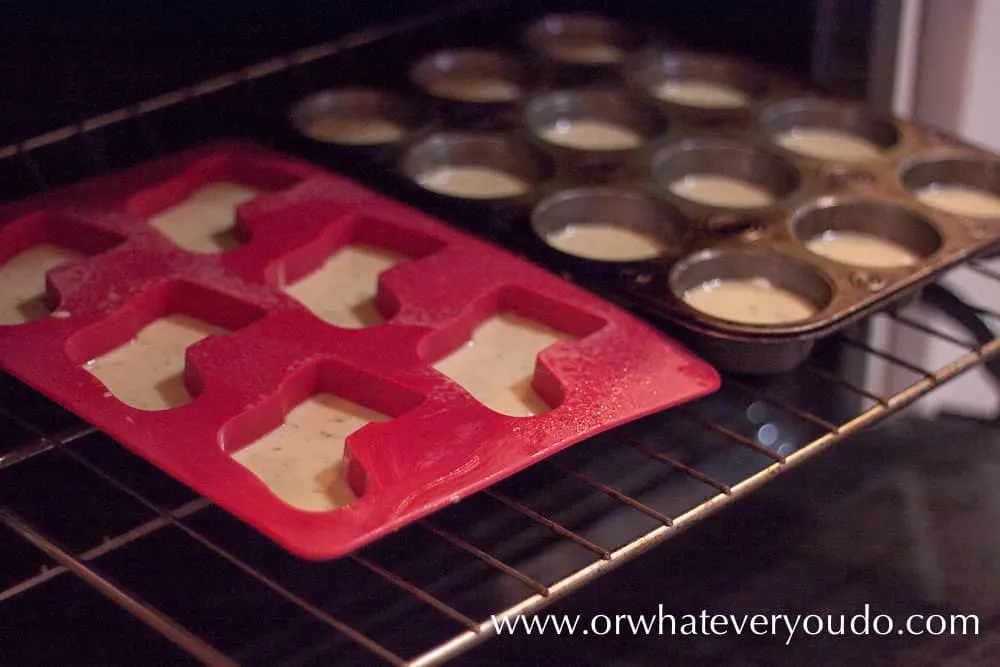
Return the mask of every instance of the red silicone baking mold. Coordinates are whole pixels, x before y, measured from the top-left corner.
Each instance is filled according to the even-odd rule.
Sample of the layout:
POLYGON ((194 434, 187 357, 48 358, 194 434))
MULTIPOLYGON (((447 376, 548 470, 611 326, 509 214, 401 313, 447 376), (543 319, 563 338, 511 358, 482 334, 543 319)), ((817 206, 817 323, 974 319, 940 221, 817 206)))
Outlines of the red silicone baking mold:
POLYGON ((720 381, 715 371, 681 346, 616 307, 519 258, 319 168, 248 144, 226 141, 0 208, 0 262, 39 243, 52 243, 87 254, 88 258, 55 268, 47 274, 47 304, 54 315, 20 325, 0 326, 0 365, 298 555, 316 559, 341 556, 420 517, 494 483, 570 445, 622 423, 714 391, 720 381), (329 392, 392 417, 392 421, 369 424, 348 437, 345 458, 348 481, 360 499, 341 509, 319 512, 296 509, 280 500, 251 472, 231 458, 231 453, 281 425, 289 409, 317 392, 329 392), (430 365, 468 339, 478 323, 501 311, 512 311, 579 338, 554 344, 539 354, 532 387, 554 409, 535 417, 509 417, 488 409, 430 365), (80 365, 130 340, 146 323, 180 312, 229 330, 230 334, 211 336, 187 348, 184 379, 194 401, 174 409, 145 412, 122 403, 80 365), (351 242, 385 247, 411 258, 381 274, 376 304, 386 323, 365 329, 342 329, 325 323, 275 286, 308 274, 340 247, 351 242), (215 181, 237 181, 268 192, 238 208, 237 232, 246 244, 219 255, 181 251, 145 221, 147 217, 180 201, 196 189, 215 181))

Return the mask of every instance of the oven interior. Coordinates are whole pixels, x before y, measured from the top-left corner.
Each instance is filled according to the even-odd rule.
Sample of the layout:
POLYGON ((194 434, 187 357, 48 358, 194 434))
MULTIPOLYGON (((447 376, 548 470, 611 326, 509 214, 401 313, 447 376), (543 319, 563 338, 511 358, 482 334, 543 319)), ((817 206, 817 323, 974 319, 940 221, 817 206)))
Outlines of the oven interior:
MULTIPOLYGON (((344 559, 322 563, 300 561, 120 447, 101 433, 8 375, 0 378, 0 646, 9 664, 121 664, 141 654, 149 664, 440 664, 493 637, 491 616, 535 611, 573 593, 641 586, 669 546, 637 558, 696 524, 703 524, 678 540, 677 551, 709 564, 738 554, 767 557, 755 543, 780 537, 784 506, 750 498, 742 516, 739 503, 724 524, 705 520, 776 477, 908 405, 947 380, 988 360, 1000 350, 988 327, 1000 319, 994 305, 971 302, 962 310, 988 333, 928 325, 920 303, 878 316, 954 348, 953 362, 930 369, 866 340, 864 325, 823 342, 803 368, 772 378, 726 376, 721 392, 694 404, 650 417, 578 446, 344 559), (899 385, 879 396, 864 386, 864 369, 873 358, 901 369, 899 385), (603 576, 636 558, 620 578, 603 576)), ((24 26, 5 47, 20 59, 6 58, 8 110, 0 138, 0 198, 12 200, 226 135, 279 144, 292 101, 372 68, 390 53, 428 51, 438 45, 508 39, 515 27, 544 12, 583 7, 630 18, 648 17, 684 43, 747 55, 838 90, 865 93, 871 3, 730 2, 664 3, 635 1, 623 3, 415 3, 401 15, 387 4, 331 3, 317 10, 295 1, 259 8, 179 3, 169 10, 122 9, 116 20, 78 8, 51 22, 29 8, 15 18, 24 26), (51 84, 37 82, 51 66, 51 84)), ((807 466, 772 486, 786 504, 815 480, 807 466)), ((672 585, 707 589, 711 567, 702 565, 669 580, 672 585)), ((960 269, 1000 282, 1000 263, 984 259, 960 269)), ((878 448, 851 449, 878 460, 878 448)))

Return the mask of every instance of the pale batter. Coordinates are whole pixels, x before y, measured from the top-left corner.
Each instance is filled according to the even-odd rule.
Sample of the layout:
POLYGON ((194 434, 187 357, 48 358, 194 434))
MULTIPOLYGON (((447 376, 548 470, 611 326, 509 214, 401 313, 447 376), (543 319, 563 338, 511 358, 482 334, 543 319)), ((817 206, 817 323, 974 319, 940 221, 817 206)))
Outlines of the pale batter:
POLYGON ((58 266, 85 258, 85 254, 51 244, 39 244, 10 257, 0 265, 0 325, 16 325, 48 317, 50 313, 44 302, 46 290, 46 273, 58 266))
POLYGON ((887 268, 907 266, 914 264, 918 261, 918 257, 908 249, 896 243, 866 233, 850 231, 828 231, 806 242, 807 248, 812 252, 835 261, 852 265, 873 268, 887 268))
POLYGON ((820 127, 796 127, 781 133, 775 137, 775 142, 788 150, 801 154, 826 160, 850 162, 866 161, 878 158, 881 153, 879 147, 865 138, 837 129, 820 127))
POLYGON ((749 104, 750 100, 748 95, 738 88, 722 83, 698 79, 678 79, 663 81, 652 89, 654 95, 664 101, 687 106, 711 109, 735 109, 745 107, 749 104))
POLYGON ((664 253, 667 247, 656 237, 645 232, 612 224, 592 223, 567 225, 545 236, 546 243, 562 252, 590 259, 609 261, 638 261, 652 259, 664 253))
POLYGON ((436 80, 427 85, 429 92, 438 97, 469 102, 505 102, 515 100, 522 96, 522 90, 516 83, 502 79, 469 77, 455 77, 436 80))
POLYGON ((545 413, 552 409, 535 392, 531 386, 538 354, 551 345, 571 337, 532 320, 512 313, 500 313, 483 322, 474 332, 470 341, 433 365, 435 369, 450 377, 484 405, 494 411, 511 416, 524 417, 545 413))
POLYGON ((350 245, 339 249, 314 271, 283 289, 287 294, 301 303, 317 316, 330 324, 344 328, 364 328, 380 324, 383 320, 375 306, 378 275, 403 259, 401 255, 385 249, 362 245, 350 245))
POLYGON ((606 151, 634 149, 642 145, 643 139, 638 133, 624 126, 608 121, 593 119, 564 120, 542 130, 541 136, 551 143, 566 147, 584 150, 606 151))
POLYGON ((177 246, 189 252, 204 254, 216 254, 236 249, 241 245, 234 233, 236 221, 236 207, 258 196, 259 191, 238 183, 221 181, 198 189, 183 201, 151 217, 148 222, 177 246))
POLYGON ((82 367, 100 380, 117 399, 135 408, 153 411, 175 408, 190 402, 192 398, 184 382, 185 350, 208 336, 226 334, 226 330, 186 315, 174 314, 156 320, 143 328, 132 340, 86 363, 82 367))
POLYGON ((547 47, 548 53, 553 59, 566 62, 592 65, 611 64, 621 61, 624 57, 624 51, 614 44, 590 43, 581 43, 566 41, 553 43, 547 47))
POLYGON ((497 168, 473 165, 456 165, 431 168, 418 175, 416 179, 417 183, 428 190, 453 197, 472 199, 498 199, 520 196, 528 191, 528 184, 523 180, 497 168))
POLYGON ((774 202, 774 197, 766 190, 745 180, 713 174, 690 174, 671 183, 668 188, 676 195, 698 203, 719 207, 736 208, 759 208, 768 206, 774 202))
POLYGON ((402 126, 390 120, 377 117, 345 116, 330 115, 317 118, 309 122, 304 129, 304 134, 313 139, 329 143, 351 145, 374 145, 398 142, 404 138, 405 130, 402 126))
POLYGON ((805 299, 794 293, 775 286, 763 277, 745 280, 714 280, 685 292, 683 298, 692 307, 704 313, 721 319, 750 324, 780 324, 798 321, 811 317, 816 309, 805 299))
POLYGON ((962 185, 932 184, 914 192, 915 196, 921 201, 929 206, 957 215, 972 217, 992 218, 1000 217, 1000 197, 994 194, 982 189, 962 185))
POLYGON ((297 508, 310 511, 326 511, 346 506, 358 499, 347 482, 343 462, 345 443, 348 436, 369 423, 389 421, 389 417, 329 393, 321 393, 308 398, 288 412, 282 425, 232 455, 233 459, 255 474, 282 501, 297 508))

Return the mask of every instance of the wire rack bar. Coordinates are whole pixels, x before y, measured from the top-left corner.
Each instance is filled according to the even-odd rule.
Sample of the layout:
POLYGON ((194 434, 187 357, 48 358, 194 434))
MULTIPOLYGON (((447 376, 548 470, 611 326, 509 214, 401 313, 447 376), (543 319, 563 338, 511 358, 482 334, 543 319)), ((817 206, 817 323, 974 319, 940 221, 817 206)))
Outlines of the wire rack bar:
POLYGON ((685 406, 681 406, 675 409, 677 413, 686 419, 709 431, 714 432, 753 450, 777 462, 781 463, 785 463, 785 457, 740 434, 735 432, 724 426, 711 421, 693 413, 690 409, 685 406))
POLYGON ((15 450, 6 454, 0 456, 0 470, 28 460, 51 449, 53 445, 43 437, 22 446, 15 450))
POLYGON ((769 404, 817 426, 828 432, 836 432, 840 427, 827 420, 813 414, 775 396, 771 393, 759 387, 753 387, 737 380, 727 377, 724 381, 727 385, 735 388, 739 391, 769 404))
POLYGON ((911 371, 926 378, 934 378, 934 373, 913 363, 909 362, 890 352, 878 349, 865 342, 856 339, 849 336, 844 335, 839 337, 848 345, 883 359, 903 368, 911 371))
POLYGON ((523 504, 494 489, 487 489, 485 493, 537 523, 570 540, 606 560, 610 558, 610 552, 552 520, 542 515, 523 504))
POLYGON ((484 562, 492 567, 517 580, 534 591, 537 595, 549 596, 549 588, 486 552, 455 535, 438 527, 430 521, 426 519, 420 522, 423 527, 445 541, 484 562))
MULTIPOLYGON (((84 552, 79 555, 80 560, 87 562, 113 552, 138 540, 154 533, 164 527, 171 525, 170 521, 162 517, 157 517, 128 531, 117 536, 105 539, 101 544, 84 552)), ((54 567, 44 566, 39 574, 24 581, 4 591, 0 591, 0 602, 13 598, 32 589, 36 586, 59 576, 69 571, 66 567, 59 565, 54 567)), ((204 498, 198 498, 183 505, 170 512, 171 516, 178 519, 186 517, 212 504, 204 498)))
MULTIPOLYGON (((980 364, 979 354, 967 353, 939 370, 934 379, 925 378, 899 394, 890 402, 878 403, 842 425, 838 433, 828 433, 788 456, 786 464, 776 462, 745 480, 733 486, 730 493, 717 495, 674 519, 672 526, 659 526, 609 554, 608 558, 596 561, 552 585, 547 596, 533 596, 494 616, 498 619, 534 613, 598 577, 618 567, 756 489, 777 475, 819 454, 843 439, 881 420, 924 395, 938 383, 954 377, 980 364)), ((441 664, 496 634, 493 618, 482 624, 479 632, 468 631, 410 661, 409 667, 428 667, 441 664)), ((983 358, 989 359, 1000 354, 1000 339, 996 339, 979 350, 983 358)))
POLYGON ((96 428, 88 424, 79 424, 47 436, 29 422, 25 421, 22 417, 0 405, 0 413, 12 420, 30 432, 37 435, 37 439, 23 445, 12 451, 0 456, 0 470, 25 461, 50 450, 58 443, 66 444, 90 434, 98 432, 96 428))
POLYGON ((716 489, 722 493, 728 495, 732 493, 730 485, 715 479, 665 454, 658 452, 643 444, 633 439, 622 436, 618 436, 618 441, 636 450, 655 461, 664 464, 716 489))
POLYGON ((953 343, 958 346, 963 348, 968 351, 977 349, 977 342, 968 338, 960 338, 940 329, 918 321, 911 317, 898 313, 893 313, 892 318, 910 328, 936 337, 944 341, 953 343))
POLYGON ((359 564, 417 598, 468 629, 476 630, 479 624, 475 621, 422 589, 406 581, 402 578, 364 557, 355 555, 351 559, 359 564))
POLYGON ((150 627, 203 663, 220 667, 237 667, 237 663, 200 637, 186 629, 160 610, 116 584, 57 544, 26 521, 5 507, 0 506, 0 522, 49 556, 100 593, 117 604, 150 627))
POLYGON ((857 395, 871 400, 885 407, 889 407, 886 397, 879 395, 822 368, 818 367, 807 361, 801 366, 801 370, 820 379, 843 388, 857 395))
POLYGON ((159 515, 169 523, 242 571, 318 620, 367 649, 390 664, 399 665, 405 664, 405 660, 364 635, 349 625, 292 592, 256 568, 242 560, 228 550, 216 544, 169 513, 126 484, 70 449, 61 448, 71 457, 100 477, 159 515))
POLYGON ((969 269, 986 277, 996 281, 1000 281, 1000 272, 999 272, 991 267, 986 266, 979 261, 974 261, 967 264, 969 269))
POLYGON ((671 518, 654 509, 603 483, 584 473, 557 462, 549 463, 562 473, 579 481, 624 504, 644 514, 666 526, 670 526, 674 523, 671 518))

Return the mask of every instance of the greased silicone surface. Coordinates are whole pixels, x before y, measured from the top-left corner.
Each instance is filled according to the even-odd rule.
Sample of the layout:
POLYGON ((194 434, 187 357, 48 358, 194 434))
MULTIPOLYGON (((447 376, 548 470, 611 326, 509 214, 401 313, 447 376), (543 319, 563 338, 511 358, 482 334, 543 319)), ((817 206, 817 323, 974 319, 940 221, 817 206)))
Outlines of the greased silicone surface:
POLYGON ((319 559, 340 556, 579 441, 627 421, 709 393, 719 387, 717 372, 678 344, 618 308, 525 261, 317 167, 244 143, 225 141, 0 208, 0 263, 37 244, 52 243, 90 255, 86 259, 52 269, 46 276, 48 305, 55 315, 18 325, 0 326, 0 366, 110 434, 128 448, 201 493, 300 556, 319 559), (281 425, 288 410, 320 391, 332 393, 394 418, 365 426, 347 438, 344 461, 348 481, 360 498, 346 507, 318 513, 286 505, 230 454, 281 425), (557 343, 539 354, 532 386, 554 409, 536 417, 511 417, 489 410, 430 364, 467 340, 478 323, 500 311, 513 311, 578 338, 557 343), (168 314, 186 314, 231 331, 209 337, 186 349, 184 378, 194 401, 173 409, 145 412, 121 402, 81 365, 129 340, 145 325, 168 314), (380 274, 376 304, 386 323, 365 329, 340 329, 321 320, 277 287, 306 275, 348 242, 394 249, 410 259, 380 274), (222 254, 195 254, 180 249, 146 222, 148 217, 185 199, 198 188, 219 180, 240 182, 268 192, 238 208, 237 231, 246 244, 222 254))

